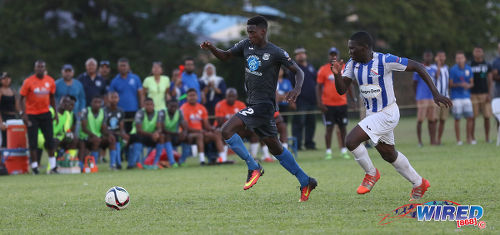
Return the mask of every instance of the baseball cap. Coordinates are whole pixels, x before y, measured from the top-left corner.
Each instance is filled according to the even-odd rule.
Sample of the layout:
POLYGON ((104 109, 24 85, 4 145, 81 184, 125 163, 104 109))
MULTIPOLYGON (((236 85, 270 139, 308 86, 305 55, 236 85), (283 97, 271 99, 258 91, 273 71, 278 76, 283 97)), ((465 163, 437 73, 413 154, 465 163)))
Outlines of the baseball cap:
POLYGON ((71 64, 66 64, 65 65, 64 64, 62 68, 63 72, 65 70, 72 70, 73 72, 73 68, 71 64))
POLYGON ((109 68, 110 64, 109 60, 101 60, 100 63, 100 65, 107 65, 109 68))
POLYGON ((340 56, 340 54, 339 50, 335 47, 331 47, 329 50, 329 54, 334 53, 336 53, 337 56, 340 56))
POLYGON ((9 77, 9 74, 6 72, 2 72, 0 78, 1 79, 8 77, 9 77))
POLYGON ((294 54, 305 53, 306 53, 306 49, 302 47, 299 47, 294 50, 294 54))

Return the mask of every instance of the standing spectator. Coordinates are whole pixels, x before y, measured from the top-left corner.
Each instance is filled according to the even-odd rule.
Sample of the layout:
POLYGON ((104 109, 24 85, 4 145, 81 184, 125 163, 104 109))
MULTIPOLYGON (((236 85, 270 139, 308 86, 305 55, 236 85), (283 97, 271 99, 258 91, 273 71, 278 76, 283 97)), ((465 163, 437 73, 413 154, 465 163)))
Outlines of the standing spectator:
POLYGON ((1 145, 0 147, 5 148, 7 140, 6 131, 7 127, 3 123, 10 119, 15 119, 20 110, 19 103, 19 98, 16 94, 15 90, 11 88, 11 83, 12 81, 10 77, 7 72, 3 72, 0 78, 0 124, 1 136, 0 141, 1 145))
POLYGON ((146 77, 143 84, 144 92, 149 97, 153 99, 156 110, 166 109, 165 99, 168 98, 168 93, 170 85, 170 77, 163 75, 162 62, 153 62, 152 69, 152 76, 146 77))
MULTIPOLYGON (((422 78, 415 71, 413 78, 413 88, 416 95, 415 97, 417 106, 417 131, 418 143, 419 147, 423 146, 421 135, 422 131, 422 125, 423 121, 427 118, 428 124, 428 128, 430 139, 430 144, 435 146, 436 142, 435 138, 436 128, 435 112, 436 107, 431 90, 430 89, 422 78)), ((431 66, 433 55, 431 51, 425 51, 423 55, 423 64, 427 72, 434 81, 436 77, 436 69, 431 66)))
POLYGON ((456 63, 450 70, 450 78, 451 98, 453 103, 452 112, 454 116, 455 120, 455 132, 458 146, 463 144, 460 138, 460 119, 462 116, 466 118, 466 130, 467 142, 470 144, 476 144, 472 134, 473 110, 471 101, 470 96, 470 89, 474 85, 472 77, 472 72, 471 67, 466 64, 466 58, 464 52, 458 50, 455 57, 456 63))
POLYGON ((109 87, 112 80, 111 70, 110 63, 108 60, 101 60, 99 66, 98 73, 103 79, 105 83, 106 91, 109 90, 109 87))
POLYGON ((484 119, 485 139, 486 142, 490 142, 489 138, 490 122, 490 118, 492 114, 490 91, 493 88, 490 83, 491 79, 491 68, 489 64, 484 60, 484 52, 482 48, 477 45, 473 50, 473 59, 471 63, 471 67, 473 75, 474 85, 470 90, 474 116, 472 127, 472 139, 475 139, 474 132, 475 134, 475 120, 479 115, 480 111, 482 114, 484 119))
MULTIPOLYGON (((294 51, 295 55, 295 60, 304 73, 304 81, 302 87, 302 91, 298 97, 295 104, 296 110, 300 112, 314 111, 316 108, 316 78, 317 76, 316 71, 312 65, 307 62, 307 56, 305 48, 298 48, 294 51)), ((303 134, 305 132, 304 144, 306 149, 310 149, 312 150, 316 149, 314 137, 316 123, 315 114, 303 114, 294 116, 292 124, 292 135, 296 137, 298 149, 301 149, 303 134)), ((295 79, 293 79, 292 84, 295 84, 295 79)), ((288 77, 292 78, 295 76, 290 76, 288 77)))
MULTIPOLYGON (((446 53, 441 50, 436 53, 435 60, 436 64, 430 66, 436 70, 436 76, 435 85, 439 93, 445 97, 449 98, 449 71, 448 67, 445 63, 446 59, 446 53)), ((441 140, 443 132, 444 132, 445 122, 448 117, 449 113, 449 108, 445 106, 438 106, 435 111, 436 122, 439 121, 439 125, 436 138, 436 145, 441 145, 441 140)))
MULTIPOLYGON (((280 68, 280 70, 278 76, 277 101, 278 99, 278 108, 280 112, 287 112, 289 107, 289 103, 285 99, 287 94, 293 89, 292 85, 289 79, 288 78, 284 78, 285 73, 283 68, 280 68)), ((286 124, 288 121, 288 116, 283 116, 283 120, 286 124)))
MULTIPOLYGON (((500 98, 500 41, 498 44, 498 55, 499 55, 494 61, 492 65, 492 77, 494 84, 494 89, 492 89, 491 97, 494 98, 500 98)), ((497 124, 498 126, 498 122, 497 120, 497 124)))
MULTIPOLYGON (((45 74, 46 71, 45 62, 41 60, 36 60, 34 68, 35 74, 25 79, 20 91, 21 97, 21 102, 23 109, 23 120, 28 130, 28 135, 32 173, 35 174, 39 174, 38 165, 37 144, 38 146, 38 129, 40 129, 45 139, 45 146, 49 155, 50 173, 57 173, 56 162, 52 138, 53 138, 53 132, 52 117, 49 110, 49 106, 55 107, 55 98, 54 96, 56 88, 53 78, 45 74)), ((58 121, 58 116, 57 112, 54 112, 54 119, 58 121)))
POLYGON ((209 115, 212 116, 215 114, 215 106, 220 100, 224 99, 225 94, 226 90, 226 84, 223 78, 216 75, 216 69, 214 65, 209 63, 204 66, 203 74, 200 80, 200 84, 202 88, 202 93, 205 98, 205 104, 204 104, 207 109, 209 115))
POLYGON ((182 82, 181 73, 179 69, 174 69, 172 72, 172 81, 170 87, 170 96, 175 99, 179 101, 179 105, 182 105, 185 101, 186 93, 187 91, 184 86, 182 82))
POLYGON ((78 114, 86 107, 86 103, 85 94, 83 87, 80 81, 73 79, 74 73, 73 67, 69 64, 65 64, 62 68, 61 73, 63 78, 59 78, 55 83, 56 87, 55 99, 58 104, 62 98, 69 95, 75 97, 76 101, 74 107, 73 112, 79 116, 78 114))
POLYGON ((86 105, 90 105, 91 102, 94 96, 98 96, 103 97, 106 92, 106 86, 104 81, 102 77, 97 74, 97 61, 93 58, 89 58, 85 63, 86 71, 78 76, 77 80, 78 79, 81 83, 85 91, 86 105))
POLYGON ((109 91, 113 91, 118 93, 120 98, 118 104, 119 107, 122 108, 125 113, 125 129, 127 133, 130 133, 132 126, 132 120, 135 116, 136 111, 141 107, 143 107, 144 98, 142 84, 140 79, 137 75, 130 72, 130 68, 128 59, 124 58, 120 58, 118 61, 118 70, 119 72, 112 81, 110 85, 109 91))
POLYGON ((181 75, 182 79, 182 82, 186 91, 191 88, 195 89, 197 93, 198 98, 198 102, 205 103, 204 97, 201 94, 200 90, 200 86, 197 75, 194 72, 195 68, 194 59, 192 58, 186 58, 184 61, 184 70, 181 75))
MULTIPOLYGON (((347 98, 346 94, 339 95, 336 89, 334 75, 330 67, 332 61, 337 59, 339 52, 334 46, 329 51, 328 60, 329 62, 322 66, 319 70, 317 77, 317 99, 318 105, 323 114, 323 120, 326 127, 325 137, 326 147, 326 154, 325 159, 332 159, 331 143, 332 135, 335 123, 337 125, 340 133, 339 140, 339 144, 340 154, 343 158, 348 159, 350 158, 345 144, 346 128, 348 121, 347 115, 348 113, 347 98)), ((352 98, 352 92, 349 85, 348 92, 352 98)))

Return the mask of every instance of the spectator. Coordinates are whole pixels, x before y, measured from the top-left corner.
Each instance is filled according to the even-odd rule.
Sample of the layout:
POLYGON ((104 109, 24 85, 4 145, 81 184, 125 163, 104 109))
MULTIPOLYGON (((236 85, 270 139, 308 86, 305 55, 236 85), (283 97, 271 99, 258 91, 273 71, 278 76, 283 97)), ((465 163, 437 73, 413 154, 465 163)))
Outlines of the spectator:
MULTIPOLYGON (((287 112, 289 107, 289 103, 285 100, 286 96, 293 88, 291 83, 289 79, 288 78, 284 78, 285 73, 283 68, 280 68, 280 70, 278 76, 277 101, 278 99, 278 108, 280 112, 287 112)), ((283 116, 283 120, 285 124, 288 122, 288 116, 283 116)))
POLYGON ((132 126, 132 120, 135 116, 136 111, 143 106, 143 102, 144 98, 142 84, 140 79, 137 75, 130 72, 130 68, 128 59, 124 58, 120 58, 118 61, 118 70, 119 72, 112 81, 110 85, 109 91, 113 91, 118 93, 120 98, 118 104, 119 107, 122 108, 125 113, 125 132, 130 133, 132 126))
POLYGON ((81 83, 84 89, 86 101, 85 104, 89 106, 94 96, 99 96, 101 97, 105 95, 106 91, 106 86, 104 81, 102 77, 97 74, 97 61, 93 58, 89 58, 85 63, 86 71, 78 76, 77 80, 78 79, 81 83))
POLYGON ((165 99, 168 98, 168 93, 170 85, 170 77, 163 75, 162 62, 153 62, 152 69, 152 76, 146 77, 143 84, 144 92, 149 97, 153 99, 155 106, 155 110, 161 110, 166 109, 165 99))
POLYGON ((98 73, 103 79, 105 83, 106 91, 109 90, 109 87, 111 83, 112 79, 110 63, 108 60, 101 60, 99 66, 98 73))
POLYGON ((470 98, 470 90, 473 86, 472 71, 470 66, 466 64, 466 58, 464 52, 458 50, 455 57, 456 63, 450 70, 450 78, 451 98, 453 103, 452 112, 454 116, 455 120, 455 132, 458 146, 463 144, 460 138, 460 119, 462 116, 466 118, 466 130, 467 142, 470 144, 476 144, 476 141, 473 139, 472 130, 473 110, 472 105, 470 98))
MULTIPOLYGON (((346 128, 348 122, 347 115, 348 113, 347 98, 346 94, 340 96, 338 93, 335 86, 335 79, 330 67, 331 65, 329 61, 336 60, 339 55, 338 49, 334 47, 329 49, 328 62, 319 69, 317 77, 317 100, 318 106, 323 113, 323 120, 326 127, 325 137, 326 147, 325 159, 332 159, 331 143, 332 135, 335 125, 337 125, 340 136, 338 136, 339 147, 341 156, 346 159, 350 158, 345 144, 346 128)), ((352 91, 349 85, 348 92, 352 98, 352 91)))
MULTIPOLYGON (((446 53, 443 51, 437 51, 435 59, 436 64, 431 66, 436 70, 436 76, 435 85, 439 93, 444 96, 449 98, 449 71, 448 67, 445 63, 446 59, 446 53)), ((449 108, 444 106, 436 107, 435 114, 436 117, 439 121, 439 125, 436 138, 436 145, 440 145, 443 132, 444 132, 445 122, 448 117, 449 113, 449 108)))
MULTIPOLYGON (((491 97, 494 98, 500 98, 500 41, 498 44, 498 55, 499 55, 494 61, 492 65, 492 79, 494 82, 494 89, 492 89, 491 97)), ((497 123, 498 125, 498 121, 497 119, 497 123)))
MULTIPOLYGON (((37 144, 38 146, 38 129, 40 129, 46 141, 45 146, 48 152, 49 156, 50 173, 57 173, 56 160, 54 153, 53 140, 52 142, 53 134, 52 117, 49 111, 49 106, 55 107, 55 100, 54 96, 56 88, 53 78, 45 74, 46 70, 45 62, 41 60, 37 60, 34 67, 35 73, 24 80, 23 84, 20 91, 21 97, 21 101, 20 102, 23 108, 23 120, 28 130, 28 137, 30 153, 32 173, 35 174, 39 174, 38 165, 37 144)), ((56 111, 54 117, 57 122, 58 119, 58 115, 56 111)))
MULTIPOLYGON (((427 118, 428 124, 428 130, 430 138, 430 144, 435 146, 436 142, 435 138, 436 128, 435 112, 436 106, 434 103, 433 95, 429 87, 421 77, 415 71, 413 78, 413 86, 416 97, 415 96, 417 107, 417 131, 418 143, 419 147, 423 146, 421 135, 422 129, 422 125, 423 121, 427 118)), ((427 72, 434 81, 436 77, 436 69, 431 66, 433 55, 431 51, 425 51, 423 55, 423 64, 427 72)))
POLYGON ((194 88, 190 88, 187 92, 187 102, 181 106, 181 110, 184 115, 184 118, 188 125, 188 139, 190 143, 195 142, 197 145, 192 146, 192 150, 193 155, 199 154, 199 160, 201 165, 205 165, 205 144, 212 142, 215 142, 218 153, 220 158, 225 159, 221 134, 220 132, 215 130, 208 122, 208 115, 207 111, 204 106, 197 102, 198 99, 196 90, 194 88))
POLYGON ((212 116, 215 114, 215 105, 224 98, 226 91, 226 84, 223 78, 216 75, 216 69, 214 65, 209 63, 205 65, 202 76, 200 80, 200 85, 202 90, 202 94, 204 97, 205 102, 204 104, 207 110, 209 115, 212 116))
POLYGON ((482 114, 484 119, 485 141, 490 142, 489 138, 490 122, 490 117, 492 116, 492 112, 490 90, 494 87, 490 85, 492 73, 491 75, 491 67, 484 59, 484 52, 482 48, 477 45, 473 50, 473 59, 470 63, 473 75, 474 85, 470 90, 471 96, 471 100, 473 107, 473 111, 474 115, 472 127, 472 139, 475 139, 474 132, 475 134, 475 120, 479 115, 480 111, 482 114))
POLYGON ((116 141, 116 151, 115 155, 110 155, 110 168, 120 170, 122 169, 121 162, 121 151, 122 147, 121 144, 122 140, 126 145, 129 140, 129 135, 125 131, 124 123, 124 119, 125 115, 123 110, 118 105, 119 100, 119 96, 117 92, 109 92, 108 97, 109 105, 104 109, 105 115, 105 119, 104 123, 106 124, 108 133, 112 136, 113 134, 116 141))
POLYGON ((73 113, 78 114, 86 107, 86 103, 85 94, 83 87, 80 81, 73 79, 74 73, 73 67, 69 64, 65 64, 62 68, 61 73, 63 78, 59 78, 55 83, 56 87, 55 100, 59 103, 62 98, 66 96, 72 96, 76 98, 76 102, 75 103, 73 113))
MULTIPOLYGON (((316 71, 312 65, 307 62, 307 56, 305 48, 298 48, 294 51, 295 55, 295 60, 304 73, 304 81, 302 86, 302 90, 296 101, 296 104, 291 107, 295 106, 297 111, 302 112, 314 111, 316 108, 316 78, 317 76, 316 71)), ((314 114, 303 114, 294 116, 292 124, 292 135, 296 137, 298 149, 302 148, 303 133, 305 132, 304 144, 306 149, 310 149, 312 150, 316 149, 314 138, 316 119, 314 114)), ((290 82, 295 85, 294 76, 288 76, 294 80, 290 82)))
POLYGON ((7 140, 6 131, 7 127, 4 124, 7 120, 12 119, 16 119, 16 115, 20 112, 19 102, 19 98, 16 94, 15 90, 11 88, 11 83, 12 81, 10 77, 7 72, 3 72, 0 78, 0 121, 0 126, 1 134, 0 138, 1 148, 5 148, 7 140))
POLYGON ((195 89, 197 94, 198 99, 198 103, 205 103, 204 97, 201 94, 200 90, 200 86, 197 75, 194 73, 195 67, 193 58, 186 58, 184 62, 184 68, 185 68, 181 75, 182 79, 182 84, 183 84, 186 91, 191 88, 195 89))
POLYGON ((184 164, 184 159, 180 159, 178 164, 173 157, 173 145, 177 146, 183 142, 187 142, 187 133, 188 127, 186 122, 184 119, 182 112, 178 109, 179 105, 177 99, 170 99, 167 103, 167 109, 164 116, 165 116, 163 126, 163 132, 165 135, 165 147, 170 164, 173 168, 177 168, 180 164, 184 164), (183 128, 181 131, 179 127, 183 128))
POLYGON ((172 73, 172 81, 170 87, 170 96, 174 98, 179 101, 179 105, 181 105, 185 102, 186 92, 187 91, 184 86, 182 82, 181 73, 179 69, 174 69, 172 73))

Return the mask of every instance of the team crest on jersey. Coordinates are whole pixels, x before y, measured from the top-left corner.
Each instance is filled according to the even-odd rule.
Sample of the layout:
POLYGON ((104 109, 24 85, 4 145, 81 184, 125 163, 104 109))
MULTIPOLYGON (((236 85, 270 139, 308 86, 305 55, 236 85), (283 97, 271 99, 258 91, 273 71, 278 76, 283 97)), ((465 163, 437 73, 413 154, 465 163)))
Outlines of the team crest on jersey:
POLYGON ((376 72, 376 71, 372 69, 371 71, 370 69, 370 77, 377 79, 381 76, 376 72))
POLYGON ((258 56, 254 55, 252 55, 248 57, 247 60, 248 69, 251 71, 255 71, 260 67, 261 63, 261 62, 258 56))
POLYGON ((269 60, 270 56, 270 54, 268 53, 264 53, 262 57, 263 60, 269 60))

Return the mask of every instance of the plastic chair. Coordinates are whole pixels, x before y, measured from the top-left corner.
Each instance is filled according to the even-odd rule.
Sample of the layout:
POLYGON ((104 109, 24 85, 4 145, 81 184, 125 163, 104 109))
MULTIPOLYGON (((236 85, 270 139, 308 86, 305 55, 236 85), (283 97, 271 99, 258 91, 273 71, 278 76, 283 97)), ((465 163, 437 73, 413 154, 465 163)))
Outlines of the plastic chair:
MULTIPOLYGON (((492 111, 497 120, 500 121, 500 98, 494 98, 491 103, 492 107, 492 111)), ((499 146, 500 146, 500 125, 497 131, 497 140, 496 145, 499 146)))

